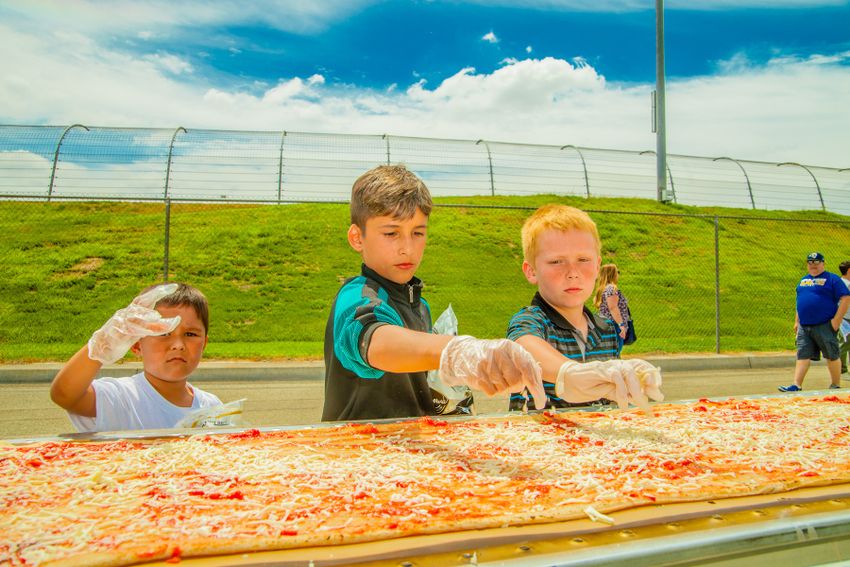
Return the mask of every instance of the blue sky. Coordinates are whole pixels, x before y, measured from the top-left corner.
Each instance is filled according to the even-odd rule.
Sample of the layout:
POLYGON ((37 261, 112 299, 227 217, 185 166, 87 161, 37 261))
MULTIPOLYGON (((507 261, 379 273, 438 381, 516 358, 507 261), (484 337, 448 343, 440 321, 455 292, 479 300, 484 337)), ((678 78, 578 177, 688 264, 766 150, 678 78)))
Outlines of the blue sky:
MULTIPOLYGON (((480 139, 635 150, 654 149, 649 100, 655 79, 655 2, 640 0, 413 1, 329 0, 184 2, 115 0, 111 1, 0 1, 0 122, 15 124, 71 124, 307 131, 480 139)), ((850 167, 850 2, 829 0, 696 0, 665 3, 668 149, 672 153, 850 167)))

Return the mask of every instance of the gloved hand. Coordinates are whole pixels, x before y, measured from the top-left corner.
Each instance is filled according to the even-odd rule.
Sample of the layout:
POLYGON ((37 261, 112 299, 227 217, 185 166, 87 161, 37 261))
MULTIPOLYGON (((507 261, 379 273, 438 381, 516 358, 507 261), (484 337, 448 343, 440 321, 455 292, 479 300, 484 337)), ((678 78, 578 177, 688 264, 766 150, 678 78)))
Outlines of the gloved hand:
POLYGON ((178 284, 165 284, 157 287, 135 298, 129 306, 119 310, 98 330, 94 332, 88 343, 89 358, 108 365, 122 358, 134 343, 143 337, 167 333, 176 328, 180 321, 180 317, 164 318, 153 308, 158 301, 174 292, 178 288, 178 284))
POLYGON ((527 387, 534 399, 536 407, 543 408, 547 402, 542 382, 542 372, 538 363, 526 350, 516 343, 507 339, 484 340, 468 336, 459 336, 452 339, 446 346, 441 355, 439 372, 442 379, 448 385, 464 385, 484 391, 488 396, 502 391, 519 392, 527 387))
POLYGON ((576 403, 596 400, 600 398, 615 399, 620 407, 624 409, 631 403, 645 409, 649 408, 649 399, 661 401, 664 397, 660 389, 662 383, 660 370, 644 360, 637 359, 613 360, 601 362, 579 363, 567 360, 560 368, 556 382, 556 394, 567 401, 576 403))

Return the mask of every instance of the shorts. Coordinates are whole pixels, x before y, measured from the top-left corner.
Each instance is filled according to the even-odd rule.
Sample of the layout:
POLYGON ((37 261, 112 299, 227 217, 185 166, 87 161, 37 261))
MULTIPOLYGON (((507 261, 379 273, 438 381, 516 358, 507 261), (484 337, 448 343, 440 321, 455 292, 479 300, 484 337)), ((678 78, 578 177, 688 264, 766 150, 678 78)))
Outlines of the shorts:
POLYGON ((821 352, 826 359, 831 361, 839 359, 839 346, 836 332, 832 327, 831 321, 828 321, 824 323, 816 325, 800 325, 796 336, 797 360, 802 360, 809 359, 815 361, 820 360, 821 352))

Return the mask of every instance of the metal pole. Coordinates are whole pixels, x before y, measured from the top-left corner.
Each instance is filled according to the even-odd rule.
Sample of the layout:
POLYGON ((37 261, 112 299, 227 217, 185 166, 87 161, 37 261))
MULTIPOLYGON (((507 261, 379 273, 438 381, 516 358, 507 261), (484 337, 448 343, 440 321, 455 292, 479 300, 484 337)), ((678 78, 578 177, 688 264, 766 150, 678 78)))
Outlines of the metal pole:
POLYGON ((164 256, 163 281, 168 283, 169 265, 170 234, 170 223, 171 201, 168 197, 165 200, 165 221, 164 256))
MULTIPOLYGON (((671 189, 670 194, 672 197, 672 201, 676 204, 676 195, 674 179, 672 172, 665 159, 666 172, 669 176, 670 180, 670 185, 671 189)), ((646 150, 639 153, 639 155, 643 155, 648 153, 652 154, 656 154, 656 152, 651 150, 646 150)), ((668 198, 665 202, 669 202, 671 199, 668 198)))
POLYGON ((799 163, 793 162, 785 162, 777 164, 777 167, 785 165, 792 165, 800 167, 807 171, 814 181, 822 208, 823 211, 826 211, 826 209, 823 197, 822 192, 817 179, 813 172, 806 166, 799 163))
POLYGON ((494 178, 492 158, 488 143, 482 139, 480 139, 476 142, 476 146, 477 145, 483 142, 487 152, 489 166, 489 170, 491 190, 491 196, 495 196, 494 178))
POLYGON ((662 202, 668 202, 666 187, 666 131, 665 108, 665 79, 664 56, 664 0, 656 0, 656 99, 655 103, 656 133, 656 140, 657 144, 656 155, 657 166, 656 170, 657 182, 657 201, 662 202))
POLYGON ((164 193, 164 198, 167 199, 168 197, 168 191, 170 179, 170 173, 172 160, 173 150, 174 143, 177 135, 181 130, 185 133, 187 130, 181 126, 177 128, 173 134, 169 147, 169 151, 167 161, 167 165, 165 182, 164 193))
POLYGON ((745 177, 747 185, 749 195, 753 209, 756 209, 755 203, 750 180, 746 171, 742 164, 736 159, 724 156, 722 156, 711 160, 715 162, 719 160, 728 160, 736 163, 743 173, 745 177))
POLYGON ((385 134, 382 136, 386 141, 386 147, 387 165, 391 165, 390 146, 389 135, 385 134))
POLYGON ((579 154, 583 168, 584 175, 586 188, 586 194, 587 198, 590 198, 590 192, 588 174, 585 160, 581 151, 578 147, 571 145, 565 145, 560 148, 562 151, 566 148, 571 148, 575 150, 579 154))
POLYGON ((60 149, 66 135, 70 130, 76 127, 81 127, 89 132, 89 128, 80 124, 74 124, 67 127, 63 132, 58 141, 54 156, 51 173, 49 184, 47 200, 49 202, 52 196, 52 191, 54 186, 55 176, 60 149))
POLYGON ((280 204, 282 196, 282 181, 283 163, 283 159, 284 143, 286 135, 286 131, 282 132, 279 154, 279 165, 278 188, 278 204, 280 204))
POLYGON ((715 215, 714 220, 715 261, 715 310, 716 314, 715 319, 715 331, 716 353, 720 355, 720 277, 719 254, 719 217, 715 215))

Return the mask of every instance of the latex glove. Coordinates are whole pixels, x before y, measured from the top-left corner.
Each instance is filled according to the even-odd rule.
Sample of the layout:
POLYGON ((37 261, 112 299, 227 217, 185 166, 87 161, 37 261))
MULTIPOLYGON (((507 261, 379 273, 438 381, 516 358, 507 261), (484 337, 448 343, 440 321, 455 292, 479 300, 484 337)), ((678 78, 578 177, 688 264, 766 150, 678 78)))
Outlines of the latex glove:
POLYGON ((601 362, 579 363, 567 360, 561 367, 556 380, 556 394, 567 401, 577 403, 606 398, 616 400, 620 408, 626 409, 631 403, 645 409, 649 408, 649 399, 660 401, 664 399, 660 389, 662 383, 660 370, 644 360, 636 359, 614 360, 601 362))
POLYGON ((105 364, 111 364, 122 358, 134 343, 143 337, 168 333, 180 324, 180 317, 164 318, 153 308, 158 301, 174 292, 178 288, 178 284, 165 284, 157 287, 135 298, 130 305, 117 311, 101 328, 94 332, 88 343, 89 358, 105 364))
POLYGON ((534 399, 536 407, 543 408, 546 402, 546 397, 542 381, 542 372, 538 363, 526 350, 516 343, 507 339, 484 340, 468 336, 459 336, 452 339, 446 346, 441 355, 439 373, 444 382, 449 385, 467 385, 472 388, 482 390, 487 396, 506 391, 513 393, 528 388, 534 399))

